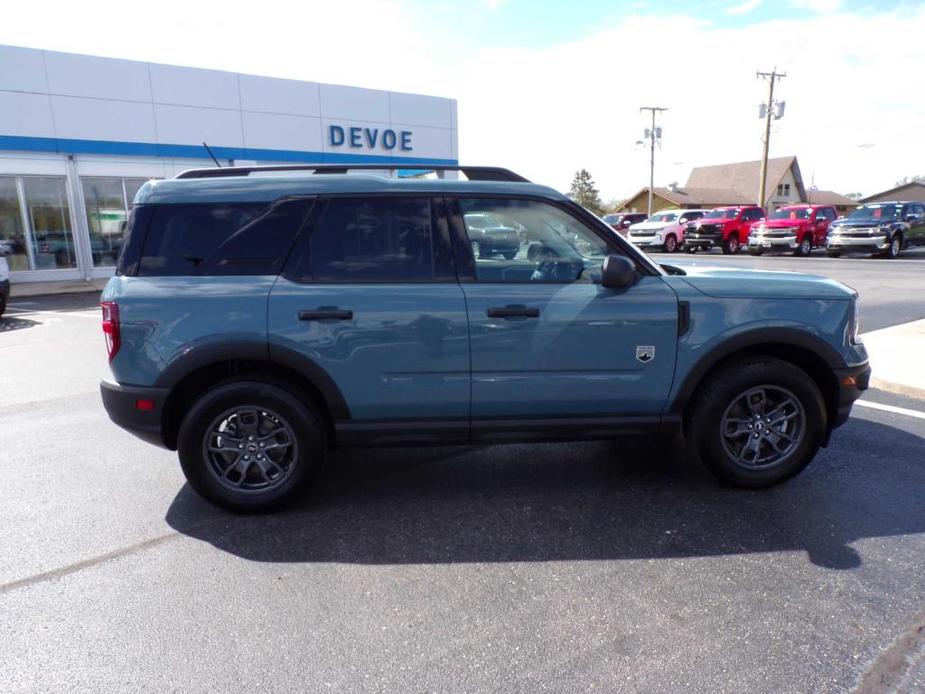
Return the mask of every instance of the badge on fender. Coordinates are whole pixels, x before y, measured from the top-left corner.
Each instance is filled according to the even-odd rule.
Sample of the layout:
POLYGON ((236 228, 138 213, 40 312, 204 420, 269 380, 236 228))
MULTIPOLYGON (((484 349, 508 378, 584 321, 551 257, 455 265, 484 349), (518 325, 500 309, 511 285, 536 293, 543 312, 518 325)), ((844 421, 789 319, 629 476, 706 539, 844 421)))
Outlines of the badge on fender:
POLYGON ((655 346, 636 346, 636 358, 639 362, 646 363, 652 361, 655 357, 655 346))

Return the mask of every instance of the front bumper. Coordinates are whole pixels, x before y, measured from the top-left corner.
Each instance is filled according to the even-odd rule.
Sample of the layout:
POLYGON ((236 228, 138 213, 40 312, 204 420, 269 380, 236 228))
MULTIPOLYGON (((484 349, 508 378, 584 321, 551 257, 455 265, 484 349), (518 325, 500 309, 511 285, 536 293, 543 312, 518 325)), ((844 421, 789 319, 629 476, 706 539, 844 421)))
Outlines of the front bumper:
POLYGON ((878 236, 866 237, 832 236, 827 238, 826 246, 827 250, 862 251, 883 251, 889 248, 890 242, 888 237, 884 235, 876 235, 878 236))
POLYGON ((715 246, 720 247, 723 242, 723 235, 692 235, 690 234, 685 236, 683 244, 686 247, 693 247, 709 249, 715 246))
POLYGON ((838 382, 838 398, 835 421, 830 424, 832 429, 840 426, 848 419, 854 402, 868 389, 871 375, 870 364, 866 362, 860 365, 832 370, 838 382))
POLYGON ((750 236, 748 240, 748 247, 751 249, 768 249, 772 250, 777 249, 795 250, 799 246, 796 235, 789 235, 776 237, 758 236, 750 236))
POLYGON ((627 238, 635 245, 641 248, 656 247, 660 248, 665 244, 662 238, 658 236, 651 236, 637 237, 630 235, 627 238))
POLYGON ((163 408, 169 391, 165 388, 126 386, 104 380, 99 384, 104 407, 111 420, 119 426, 145 441, 166 448, 172 448, 164 441, 163 430, 163 408), (150 401, 154 403, 152 409, 139 409, 138 401, 150 401))

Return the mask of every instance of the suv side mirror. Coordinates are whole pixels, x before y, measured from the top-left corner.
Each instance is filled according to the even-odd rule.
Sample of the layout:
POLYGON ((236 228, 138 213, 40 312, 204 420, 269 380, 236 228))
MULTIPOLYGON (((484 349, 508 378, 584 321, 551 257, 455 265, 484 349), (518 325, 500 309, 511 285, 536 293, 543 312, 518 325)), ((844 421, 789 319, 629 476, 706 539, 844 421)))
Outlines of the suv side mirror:
POLYGON ((609 255, 603 260, 601 282, 602 286, 609 288, 624 288, 629 286, 636 280, 636 269, 634 264, 630 260, 623 256, 615 255, 609 255))

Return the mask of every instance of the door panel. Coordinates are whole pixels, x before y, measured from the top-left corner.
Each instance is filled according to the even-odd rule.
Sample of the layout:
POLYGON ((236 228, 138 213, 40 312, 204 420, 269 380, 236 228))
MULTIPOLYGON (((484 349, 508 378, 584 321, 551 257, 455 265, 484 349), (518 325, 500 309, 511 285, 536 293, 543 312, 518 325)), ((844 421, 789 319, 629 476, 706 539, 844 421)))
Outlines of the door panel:
POLYGON ((660 413, 671 387, 675 365, 677 330, 677 297, 660 277, 642 277, 634 287, 620 292, 587 282, 564 284, 463 284, 469 312, 472 350, 472 418, 565 415, 652 414, 660 413), (515 306, 538 309, 538 317, 491 318, 486 314, 491 308, 515 306), (653 358, 645 362, 636 359, 637 347, 654 347, 653 358))
POLYGON ((269 314, 269 332, 271 344, 296 350, 325 370, 341 390, 353 419, 467 418, 469 413, 469 376, 468 333, 464 296, 458 284, 426 284, 322 285, 300 284, 281 277, 271 292, 269 314), (299 314, 306 311, 315 312, 351 311, 351 317, 300 320, 299 314))

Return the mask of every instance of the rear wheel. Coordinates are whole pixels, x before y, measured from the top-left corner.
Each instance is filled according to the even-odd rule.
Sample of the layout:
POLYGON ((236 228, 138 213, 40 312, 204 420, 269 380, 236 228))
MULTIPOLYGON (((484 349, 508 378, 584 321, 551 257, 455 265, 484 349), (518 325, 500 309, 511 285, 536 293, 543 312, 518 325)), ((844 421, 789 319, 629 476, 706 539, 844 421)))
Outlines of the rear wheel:
POLYGON ((220 385, 208 391, 197 400, 185 417, 179 431, 178 450, 181 466, 189 483, 200 495, 219 506, 235 512, 250 512, 271 510, 282 506, 297 498, 308 488, 319 472, 325 456, 324 432, 320 418, 312 407, 284 388, 272 383, 260 381, 237 381, 220 385))
POLYGON ((738 252, 740 247, 739 240, 737 234, 732 234, 724 241, 722 249, 724 254, 734 254, 738 252))
POLYGON ((674 253, 677 249, 677 240, 674 234, 669 234, 665 239, 663 245, 663 251, 669 253, 674 253))
POLYGON ((826 430, 826 414, 823 400, 818 388, 805 372, 790 363, 771 358, 748 358, 725 366, 701 387, 692 405, 686 431, 706 467, 721 481, 738 487, 755 488, 772 486, 793 477, 809 464, 821 445, 826 430))

